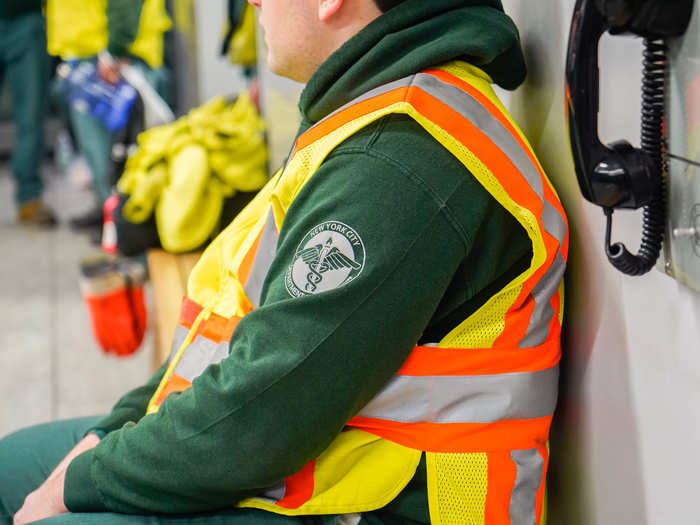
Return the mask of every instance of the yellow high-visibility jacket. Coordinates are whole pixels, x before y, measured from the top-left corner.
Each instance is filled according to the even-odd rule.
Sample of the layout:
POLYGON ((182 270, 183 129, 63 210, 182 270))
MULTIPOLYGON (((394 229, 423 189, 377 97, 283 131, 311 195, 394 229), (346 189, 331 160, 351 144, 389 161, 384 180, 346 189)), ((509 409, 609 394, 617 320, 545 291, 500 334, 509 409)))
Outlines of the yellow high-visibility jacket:
MULTIPOLYGON (((46 8, 47 26, 47 47, 50 54, 58 56, 65 60, 87 58, 107 49, 109 38, 107 27, 107 0, 48 0, 46 8)), ((163 33, 171 27, 171 21, 165 9, 165 0, 144 0, 136 37, 129 47, 128 52, 142 59, 152 68, 161 67, 163 60, 163 33)))

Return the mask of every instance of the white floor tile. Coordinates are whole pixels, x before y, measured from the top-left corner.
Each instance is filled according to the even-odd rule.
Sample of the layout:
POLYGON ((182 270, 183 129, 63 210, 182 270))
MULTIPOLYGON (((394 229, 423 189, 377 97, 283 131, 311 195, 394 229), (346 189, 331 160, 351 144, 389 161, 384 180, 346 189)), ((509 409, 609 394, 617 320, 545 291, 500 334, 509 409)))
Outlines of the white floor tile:
POLYGON ((104 355, 94 339, 87 309, 79 292, 79 260, 99 250, 88 243, 86 236, 73 233, 65 226, 68 218, 89 208, 92 202, 91 193, 72 187, 65 177, 52 172, 50 165, 45 168, 47 187, 44 198, 57 212, 63 223, 57 230, 45 232, 19 227, 15 224, 15 208, 13 200, 13 181, 5 164, 0 169, 0 319, 3 325, 0 329, 0 437, 21 427, 54 419, 104 413, 128 390, 144 382, 152 373, 153 331, 149 329, 141 349, 132 356, 125 358, 104 355))

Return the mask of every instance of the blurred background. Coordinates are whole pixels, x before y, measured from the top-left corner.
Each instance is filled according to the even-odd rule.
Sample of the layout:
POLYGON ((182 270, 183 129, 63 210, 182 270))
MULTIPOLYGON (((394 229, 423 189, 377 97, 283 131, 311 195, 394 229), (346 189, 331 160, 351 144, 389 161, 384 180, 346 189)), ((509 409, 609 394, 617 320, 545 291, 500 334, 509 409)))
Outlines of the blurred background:
MULTIPOLYGON (((168 308, 157 313, 156 291, 149 275, 148 250, 165 276, 159 292, 172 295, 177 310, 185 277, 201 249, 264 182, 273 162, 279 165, 283 152, 268 162, 267 132, 259 113, 260 97, 254 15, 245 1, 146 0, 136 23, 135 38, 120 56, 105 37, 118 13, 97 10, 95 2, 49 0, 43 16, 39 2, 1 20, 0 56, 0 207, 0 314, 4 320, 0 340, 0 436, 22 427, 53 419, 107 412, 119 396, 149 378, 166 351, 172 323, 168 308), (176 164, 199 174, 184 196, 163 186, 162 170, 176 164), (20 66, 33 73, 18 81, 8 54, 15 49, 29 57, 20 66), (18 181, 14 173, 34 170, 42 185, 18 181), (20 211, 36 201, 46 213, 22 218, 20 211), (155 217, 164 215, 178 227, 159 232, 155 217), (205 227, 193 228, 191 218, 207 213, 212 217, 205 227), (111 197, 116 208, 105 224, 104 204, 111 197), (126 157, 139 151, 142 159, 126 168, 126 157), (26 44, 32 38, 43 44, 43 55, 26 44), (102 29, 99 33, 80 23, 81 16, 102 29), (31 113, 36 125, 25 126, 21 115, 31 113), (222 173, 221 165, 238 167, 240 173, 222 173), (165 192, 171 205, 155 206, 165 192), (144 130, 156 131, 153 136, 137 139, 144 130), (128 180, 119 191, 116 183, 125 175, 128 180), (77 26, 71 34, 64 29, 71 21, 77 26), (107 56, 99 53, 112 46, 116 51, 107 56), (108 77, 111 70, 119 73, 117 82, 108 77), (218 157, 217 169, 212 168, 211 157, 218 157), (121 211, 132 196, 131 208, 121 211)), ((266 96, 285 113, 285 133, 293 135, 298 121, 294 107, 300 87, 280 80, 281 90, 269 89, 266 96)))

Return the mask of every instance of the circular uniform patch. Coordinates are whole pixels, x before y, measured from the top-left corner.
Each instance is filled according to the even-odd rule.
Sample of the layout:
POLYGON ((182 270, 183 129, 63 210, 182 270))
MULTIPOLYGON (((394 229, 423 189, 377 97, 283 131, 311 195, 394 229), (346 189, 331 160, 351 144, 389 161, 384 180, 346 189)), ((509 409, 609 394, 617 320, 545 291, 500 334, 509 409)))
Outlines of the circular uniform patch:
POLYGON ((343 223, 336 221, 327 221, 317 226, 307 233, 298 246, 293 263, 287 269, 285 280, 286 290, 294 297, 319 293, 338 288, 354 280, 363 270, 365 263, 365 248, 362 240, 355 230, 343 223))

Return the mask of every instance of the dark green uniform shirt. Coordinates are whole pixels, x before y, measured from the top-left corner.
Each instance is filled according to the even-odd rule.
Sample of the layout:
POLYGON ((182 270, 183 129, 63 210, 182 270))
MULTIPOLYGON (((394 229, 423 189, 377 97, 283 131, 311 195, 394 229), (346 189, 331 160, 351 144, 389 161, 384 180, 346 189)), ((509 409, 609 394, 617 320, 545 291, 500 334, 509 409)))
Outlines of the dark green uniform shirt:
MULTIPOLYGON (((169 395, 156 414, 143 417, 145 407, 164 369, 159 370, 148 384, 124 397, 97 429, 105 435, 99 446, 75 459, 67 471, 64 501, 72 511, 110 510, 131 513, 183 513, 225 508, 292 474, 323 451, 351 418, 375 395, 399 369, 417 342, 435 342, 482 305, 491 295, 528 266, 532 251, 525 231, 448 151, 406 115, 389 115, 357 133, 335 149, 294 200, 282 225, 276 255, 264 283, 261 305, 240 322, 232 338, 229 358, 207 369, 185 393, 169 395), (338 221, 351 227, 365 244, 365 267, 350 284, 323 293, 293 297, 285 283, 285 275, 296 259, 298 247, 308 234, 325 221, 338 221)), ((453 59, 468 60, 484 68, 501 86, 516 87, 525 76, 517 31, 496 0, 411 0, 377 19, 332 55, 313 76, 301 96, 302 131, 356 96, 384 83, 453 59)), ((384 523, 429 522, 423 465, 412 482, 382 513, 384 523)))

